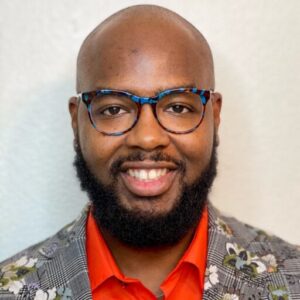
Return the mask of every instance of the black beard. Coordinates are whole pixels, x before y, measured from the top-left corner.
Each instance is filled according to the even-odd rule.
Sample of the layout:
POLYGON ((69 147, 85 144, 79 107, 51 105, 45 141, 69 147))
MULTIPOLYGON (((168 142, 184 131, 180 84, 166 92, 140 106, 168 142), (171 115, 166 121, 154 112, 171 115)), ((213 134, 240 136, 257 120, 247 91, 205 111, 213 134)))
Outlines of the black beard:
MULTIPOLYGON (((93 215, 99 227, 106 230, 121 242, 135 248, 144 248, 170 246, 177 244, 190 230, 196 227, 200 219, 207 200, 210 189, 217 173, 216 169, 217 165, 217 152, 216 154, 217 143, 215 138, 212 152, 210 160, 204 171, 200 174, 198 179, 192 185, 182 184, 181 192, 170 211, 162 214, 147 212, 147 213, 136 210, 130 210, 121 205, 118 195, 115 189, 116 185, 116 178, 120 171, 121 164, 125 161, 143 160, 145 156, 141 151, 137 151, 128 157, 119 159, 113 163, 110 171, 113 178, 113 183, 107 186, 103 185, 91 172, 87 165, 82 153, 79 143, 75 146, 76 154, 74 164, 81 186, 82 190, 87 192, 93 208, 93 215)), ((185 174, 185 163, 177 161, 159 152, 152 156, 151 159, 157 161, 167 160, 176 163, 178 167, 178 171, 182 173, 182 180, 185 174)), ((151 197, 139 201, 152 201, 151 197)))

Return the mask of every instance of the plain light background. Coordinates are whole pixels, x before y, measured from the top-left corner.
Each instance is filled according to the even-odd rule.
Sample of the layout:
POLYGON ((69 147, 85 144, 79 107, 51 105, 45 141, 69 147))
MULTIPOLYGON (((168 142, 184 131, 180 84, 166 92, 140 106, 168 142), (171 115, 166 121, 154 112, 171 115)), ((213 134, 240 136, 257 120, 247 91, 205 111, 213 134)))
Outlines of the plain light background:
POLYGON ((249 0, 145 1, 108 1, 98 0, 32 1, 0 0, 0 261, 24 248, 53 234, 76 216, 87 201, 87 196, 81 192, 72 165, 74 155, 72 145, 73 140, 67 106, 68 97, 75 94, 75 66, 77 53, 84 38, 100 21, 122 8, 135 4, 150 3, 162 5, 179 13, 203 32, 211 46, 215 61, 217 90, 223 94, 224 99, 220 132, 219 163, 219 173, 210 198, 217 207, 241 220, 270 231, 293 243, 300 243, 299 217, 300 201, 300 147, 299 130, 300 100, 299 96, 300 4, 298 0, 249 0))

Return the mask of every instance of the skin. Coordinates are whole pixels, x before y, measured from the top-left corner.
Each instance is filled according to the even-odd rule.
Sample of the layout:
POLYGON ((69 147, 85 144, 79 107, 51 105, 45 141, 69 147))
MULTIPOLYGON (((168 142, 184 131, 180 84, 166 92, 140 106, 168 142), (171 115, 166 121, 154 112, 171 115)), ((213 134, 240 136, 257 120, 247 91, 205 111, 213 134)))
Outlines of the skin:
MULTIPOLYGON (((140 96, 153 96, 160 90, 177 87, 192 86, 205 89, 215 88, 211 55, 208 44, 201 34, 190 24, 174 13, 156 6, 136 6, 121 12, 111 17, 95 29, 84 42, 78 57, 77 92, 91 91, 101 88, 110 88, 130 91, 140 96)), ((194 182, 208 163, 211 155, 214 135, 218 131, 222 98, 219 93, 214 93, 212 98, 207 104, 205 117, 200 127, 191 133, 182 135, 171 134, 162 129, 157 122, 149 105, 144 105, 138 123, 130 132, 118 137, 106 136, 98 132, 91 126, 85 105, 75 97, 70 98, 69 107, 75 139, 79 139, 83 155, 90 169, 103 184, 112 184, 112 178, 109 171, 112 164, 118 157, 128 155, 137 150, 143 151, 146 155, 145 162, 153 163, 146 159, 157 150, 186 163, 186 175, 183 179, 180 173, 175 175, 171 188, 153 201, 148 201, 130 192, 119 177, 117 187, 122 205, 130 209, 136 209, 144 212, 165 213, 173 206, 179 194, 182 181, 190 184, 194 182)), ((133 249, 112 237, 109 232, 103 231, 104 237, 120 269, 126 276, 138 278, 144 285, 154 293, 158 293, 160 285, 174 267, 188 246, 193 236, 192 230, 176 245, 170 248, 150 249, 133 249)))

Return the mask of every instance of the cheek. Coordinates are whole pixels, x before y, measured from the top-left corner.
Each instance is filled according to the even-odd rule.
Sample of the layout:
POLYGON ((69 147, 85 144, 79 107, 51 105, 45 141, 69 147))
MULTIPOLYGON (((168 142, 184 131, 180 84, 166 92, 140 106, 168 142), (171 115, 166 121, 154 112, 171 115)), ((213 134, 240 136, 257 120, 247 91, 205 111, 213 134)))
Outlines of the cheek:
POLYGON ((203 121, 199 127, 193 132, 189 134, 180 136, 174 136, 174 143, 181 156, 185 161, 187 166, 186 175, 188 181, 192 181, 196 179, 209 163, 211 157, 214 139, 214 128, 212 114, 211 109, 208 109, 207 113, 203 121))
POLYGON ((106 136, 96 130, 91 124, 86 112, 83 111, 79 116, 79 123, 78 130, 79 140, 83 156, 93 174, 104 184, 109 183, 109 168, 111 164, 111 161, 115 154, 118 150, 121 144, 121 137, 114 137, 106 136))

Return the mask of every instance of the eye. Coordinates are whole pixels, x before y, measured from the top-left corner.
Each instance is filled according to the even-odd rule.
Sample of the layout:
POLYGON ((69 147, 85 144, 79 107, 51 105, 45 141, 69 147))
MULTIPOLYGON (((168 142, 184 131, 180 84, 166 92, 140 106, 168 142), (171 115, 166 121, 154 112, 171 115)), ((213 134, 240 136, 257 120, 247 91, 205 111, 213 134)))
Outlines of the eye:
POLYGON ((119 106, 112 106, 108 107, 102 110, 101 113, 106 116, 115 116, 120 115, 126 113, 126 111, 119 106))
POLYGON ((171 104, 173 105, 169 105, 169 106, 166 110, 166 111, 171 113, 182 114, 186 113, 191 112, 191 109, 185 105, 179 104, 171 104))

